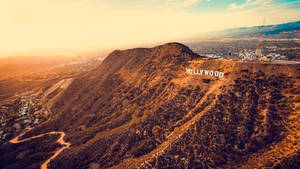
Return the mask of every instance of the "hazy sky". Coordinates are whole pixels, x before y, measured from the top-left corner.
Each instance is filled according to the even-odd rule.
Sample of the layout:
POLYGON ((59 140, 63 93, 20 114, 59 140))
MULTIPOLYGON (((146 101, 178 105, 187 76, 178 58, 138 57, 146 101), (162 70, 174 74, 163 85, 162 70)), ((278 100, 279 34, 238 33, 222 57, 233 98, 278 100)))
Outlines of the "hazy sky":
POLYGON ((171 41, 201 33, 235 27, 261 25, 264 15, 266 18, 266 24, 274 24, 299 20, 300 18, 300 0, 0 0, 0 57, 16 55, 73 55, 86 51, 125 47, 140 46, 153 43, 171 41))

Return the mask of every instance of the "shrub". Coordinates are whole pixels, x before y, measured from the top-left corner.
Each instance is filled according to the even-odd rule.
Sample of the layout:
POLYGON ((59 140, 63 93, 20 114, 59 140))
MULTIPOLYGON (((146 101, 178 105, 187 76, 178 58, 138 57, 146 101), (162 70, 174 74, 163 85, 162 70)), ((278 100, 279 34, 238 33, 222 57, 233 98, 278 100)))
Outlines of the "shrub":
POLYGON ((161 132, 161 128, 157 125, 152 128, 152 133, 155 137, 159 137, 159 136, 161 132))

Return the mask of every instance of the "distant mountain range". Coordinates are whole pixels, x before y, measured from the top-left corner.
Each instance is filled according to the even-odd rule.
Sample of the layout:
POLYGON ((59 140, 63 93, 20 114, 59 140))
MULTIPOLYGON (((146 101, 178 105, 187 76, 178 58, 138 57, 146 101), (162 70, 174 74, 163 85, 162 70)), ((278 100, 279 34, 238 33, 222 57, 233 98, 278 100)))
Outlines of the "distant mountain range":
MULTIPOLYGON (((238 38, 251 36, 252 37, 258 37, 260 33, 262 30, 262 26, 255 26, 251 27, 242 27, 229 29, 221 30, 223 31, 218 31, 210 32, 198 35, 193 38, 190 39, 192 40, 208 39, 227 38, 238 38)), ((271 38, 300 38, 300 21, 295 21, 297 22, 290 22, 282 24, 270 25, 265 25, 264 28, 264 37, 271 38)))

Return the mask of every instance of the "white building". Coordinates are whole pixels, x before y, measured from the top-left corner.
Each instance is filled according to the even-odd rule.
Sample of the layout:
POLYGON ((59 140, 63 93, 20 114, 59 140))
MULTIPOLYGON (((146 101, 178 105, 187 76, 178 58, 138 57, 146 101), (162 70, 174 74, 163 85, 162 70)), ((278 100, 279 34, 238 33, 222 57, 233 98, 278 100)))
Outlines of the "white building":
POLYGON ((245 49, 239 52, 239 57, 243 60, 245 60, 249 61, 253 60, 255 55, 255 51, 252 51, 250 50, 245 49))

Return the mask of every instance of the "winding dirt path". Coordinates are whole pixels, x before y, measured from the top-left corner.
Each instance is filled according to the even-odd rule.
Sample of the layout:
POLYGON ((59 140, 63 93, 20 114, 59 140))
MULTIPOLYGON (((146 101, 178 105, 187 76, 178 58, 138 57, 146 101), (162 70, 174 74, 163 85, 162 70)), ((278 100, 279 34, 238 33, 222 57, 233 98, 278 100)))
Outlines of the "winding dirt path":
MULTIPOLYGON (((111 169, 122 169, 139 168, 144 165, 148 163, 154 158, 164 153, 166 149, 170 147, 174 143, 181 138, 184 133, 198 120, 208 111, 216 104, 217 99, 213 99, 211 103, 204 108, 201 112, 199 112, 188 121, 183 124, 176 129, 168 136, 167 140, 160 144, 157 148, 153 150, 149 153, 137 158, 129 158, 124 160, 120 163, 117 165, 110 168, 111 169)), ((220 80, 215 84, 209 88, 209 89, 206 93, 201 99, 194 109, 190 112, 183 118, 187 118, 192 115, 191 114, 207 100, 210 94, 213 94, 217 96, 217 95, 221 93, 220 89, 219 88, 228 81, 225 78, 220 80)))
MULTIPOLYGON (((19 135, 13 139, 12 138, 9 142, 13 144, 21 143, 24 142, 50 134, 56 134, 60 135, 60 136, 56 142, 62 145, 62 147, 55 151, 54 155, 53 155, 48 159, 41 165, 41 169, 47 169, 47 166, 51 160, 55 158, 64 150, 70 147, 71 145, 71 143, 70 142, 66 142, 65 143, 64 138, 66 134, 63 132, 55 131, 49 132, 28 138, 20 140, 18 139, 28 132, 34 128, 32 127, 27 129, 19 135)), ((60 88, 64 90, 60 92, 60 93, 50 100, 50 102, 52 102, 50 105, 54 104, 53 103, 53 98, 54 99, 60 95, 63 91, 67 89, 70 84, 72 83, 73 79, 74 78, 70 78, 68 79, 64 79, 60 81, 54 85, 49 89, 48 89, 44 95, 41 100, 42 100, 43 108, 44 108, 51 114, 53 114, 47 103, 45 98, 52 92, 60 88)), ((42 123, 45 123, 50 120, 50 118, 46 121, 42 123)))
POLYGON ((10 143, 15 144, 20 143, 31 140, 37 138, 41 137, 48 134, 59 134, 60 136, 57 141, 57 143, 61 144, 63 147, 55 151, 54 155, 53 155, 41 165, 41 169, 47 169, 47 166, 49 162, 57 156, 65 149, 69 148, 71 145, 71 143, 67 142, 64 141, 65 134, 64 132, 60 132, 54 131, 42 134, 28 138, 20 140, 18 139, 28 132, 34 128, 30 128, 28 129, 15 138, 9 141, 10 143))

